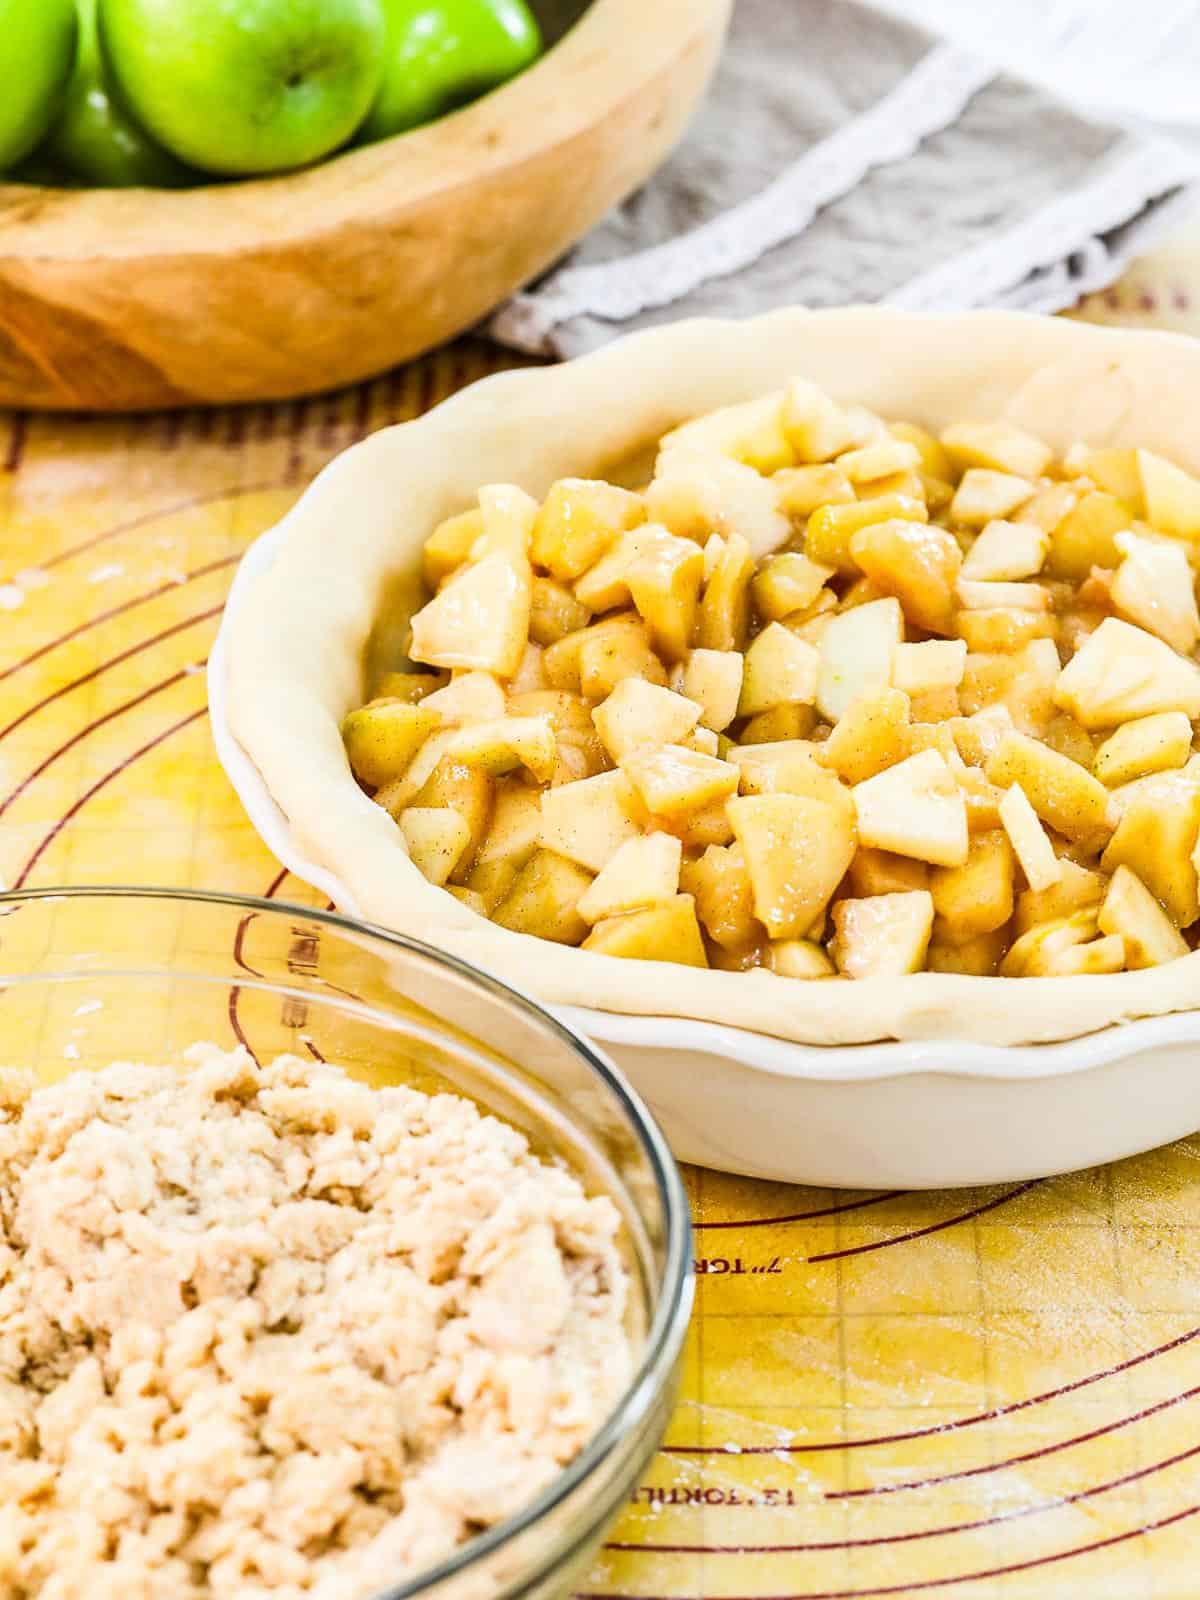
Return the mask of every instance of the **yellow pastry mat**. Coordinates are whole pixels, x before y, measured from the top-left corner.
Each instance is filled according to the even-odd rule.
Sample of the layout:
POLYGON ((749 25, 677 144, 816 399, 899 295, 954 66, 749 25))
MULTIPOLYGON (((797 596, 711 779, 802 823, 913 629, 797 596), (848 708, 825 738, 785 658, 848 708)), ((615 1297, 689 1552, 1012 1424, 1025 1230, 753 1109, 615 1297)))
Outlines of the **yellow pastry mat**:
MULTIPOLYGON (((920 1194, 840 1194, 689 1172, 697 1221, 698 1297, 682 1400, 667 1441, 583 1587, 591 1597, 786 1597, 797 1600, 940 1595, 955 1599, 1195 1600, 1200 1593, 1200 1139, 1099 1171, 991 1190, 920 1194)), ((0 417, 0 873, 6 886, 109 882, 202 886, 313 902, 314 892, 282 871, 258 841, 213 756, 206 719, 204 665, 237 559, 330 457, 369 430, 411 416, 504 360, 466 342, 358 390, 324 399, 236 411, 112 420, 0 417)))

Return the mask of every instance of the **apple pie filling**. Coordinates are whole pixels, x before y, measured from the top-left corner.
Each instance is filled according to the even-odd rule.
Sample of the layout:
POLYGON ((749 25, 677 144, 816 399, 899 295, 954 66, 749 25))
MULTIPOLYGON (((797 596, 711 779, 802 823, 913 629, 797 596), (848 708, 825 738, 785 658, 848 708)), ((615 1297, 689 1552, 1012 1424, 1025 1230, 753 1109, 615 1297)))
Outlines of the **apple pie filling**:
POLYGON ((426 878, 503 928, 605 954, 813 979, 939 972, 1013 977, 1116 973, 1184 956, 1200 919, 1197 866, 1200 796, 1197 552, 1200 547, 1200 480, 1149 450, 1074 446, 1062 455, 1012 423, 959 421, 940 434, 835 402, 802 379, 783 391, 689 421, 661 439, 652 479, 637 493, 600 480, 562 479, 538 502, 513 484, 483 487, 477 505, 435 527, 423 549, 428 602, 412 616, 405 670, 387 671, 342 726, 352 771, 396 821, 399 842, 426 878))

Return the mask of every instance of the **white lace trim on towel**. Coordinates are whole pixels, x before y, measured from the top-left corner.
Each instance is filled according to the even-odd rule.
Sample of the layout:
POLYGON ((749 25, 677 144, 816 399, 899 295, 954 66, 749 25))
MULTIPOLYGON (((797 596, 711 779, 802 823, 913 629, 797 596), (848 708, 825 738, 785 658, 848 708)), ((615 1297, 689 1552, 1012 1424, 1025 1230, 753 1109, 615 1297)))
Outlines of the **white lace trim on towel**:
POLYGON ((852 190, 872 168, 910 156, 922 141, 955 121, 973 95, 995 76, 995 68, 956 47, 938 45, 876 105, 809 150, 761 192, 692 231, 622 259, 562 270, 537 292, 517 296, 498 312, 490 326, 498 338, 534 351, 543 350, 551 330, 576 316, 589 315, 620 321, 680 299, 708 280, 742 270, 769 250, 802 232, 821 208, 852 190))
MULTIPOLYGON (((1045 297, 1024 303, 1031 309, 1055 309, 1112 280, 1121 267, 1121 258, 1106 251, 1099 236, 1137 216, 1148 203, 1197 179, 1197 165, 1180 147, 1158 139, 1142 139, 1110 167, 1079 188, 1043 206, 1006 231, 916 277, 887 297, 884 304, 912 310, 956 310, 994 304, 1035 274, 1086 250, 1083 279, 1072 278, 1069 291, 1054 306, 1046 303, 1053 296, 1047 279, 1045 297)), ((1139 250, 1146 247, 1144 235, 1137 240, 1139 250)))
POLYGON ((1185 187, 1156 206, 1151 217, 1141 223, 1131 236, 1114 248, 1101 238, 1091 238, 1069 257, 1038 271, 995 298, 991 303, 997 307, 1049 314, 1067 308, 1118 280, 1134 258, 1145 254, 1190 217, 1195 217, 1200 191, 1195 185, 1185 187))

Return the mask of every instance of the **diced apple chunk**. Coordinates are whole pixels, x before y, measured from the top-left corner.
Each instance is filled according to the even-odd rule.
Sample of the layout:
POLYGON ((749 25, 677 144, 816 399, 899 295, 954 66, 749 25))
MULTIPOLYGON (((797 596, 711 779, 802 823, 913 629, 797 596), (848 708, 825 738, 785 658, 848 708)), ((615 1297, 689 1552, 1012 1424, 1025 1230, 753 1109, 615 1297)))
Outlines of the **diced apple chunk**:
POLYGON ((525 864, 537 848, 542 824, 541 797, 536 789, 514 777, 497 782, 489 826, 478 850, 475 862, 476 869, 494 861, 510 861, 518 869, 525 864))
POLYGON ((951 731, 957 752, 963 761, 974 767, 983 767, 994 752, 1005 733, 1013 729, 1014 723, 1007 706, 1002 703, 996 703, 954 721, 951 731))
POLYGON ((884 687, 867 692, 851 703, 825 742, 818 747, 817 759, 834 770, 845 783, 855 785, 896 764, 910 754, 910 704, 908 696, 900 690, 884 687))
POLYGON ((539 783, 548 781, 554 769, 556 758, 556 739, 549 716, 534 717, 502 717, 494 722, 470 724, 461 728, 447 746, 447 753, 455 759, 494 775, 501 775, 523 765, 539 783))
POLYGON ((854 818, 853 802, 849 791, 835 773, 817 760, 818 746, 801 738, 730 748, 728 759, 738 768, 742 794, 792 793, 818 799, 831 806, 852 823, 854 818))
POLYGON ((1108 787, 1113 788, 1157 772, 1179 768, 1185 765, 1191 753, 1192 726, 1184 712, 1162 712, 1121 725, 1096 751, 1093 769, 1096 777, 1108 787))
POLYGON ((942 688, 914 692, 910 697, 911 715, 915 723, 940 723, 957 717, 961 710, 957 690, 953 688, 942 688))
MULTIPOLYGON (((1056 713, 1053 692, 1061 669, 1057 650, 1051 640, 1032 640, 1018 653, 1001 652, 989 653, 968 651, 960 693, 961 708, 969 717, 985 711, 990 719, 1006 717, 1004 728, 1015 725, 1023 731, 1039 734, 1056 713)), ((964 750, 964 759, 974 759, 964 750)))
POLYGON ((551 485, 534 525, 531 543, 531 558, 561 583, 570 583, 595 564, 621 534, 645 520, 645 507, 639 496, 601 480, 563 479, 551 485))
POLYGON ((776 488, 778 509, 791 518, 800 522, 822 505, 848 503, 855 499, 855 492, 847 476, 835 463, 820 463, 785 469, 773 475, 772 481, 776 488))
POLYGON ((566 635, 586 626, 591 621, 591 610, 579 602, 566 586, 551 578, 538 575, 532 579, 532 597, 529 630, 531 640, 541 646, 552 644, 566 635))
POLYGON ((1137 449, 1117 447, 1093 448, 1078 443, 1072 446, 1063 457, 1063 470, 1070 477, 1086 476, 1100 489, 1114 496, 1127 506, 1132 516, 1141 518, 1147 514, 1137 449))
POLYGON ((1192 651, 1200 637, 1200 619, 1194 589, 1195 580, 1184 545, 1167 540, 1153 539, 1130 533, 1118 533, 1114 541, 1122 557, 1110 586, 1112 605, 1123 618, 1160 637, 1176 651, 1186 654, 1192 651))
POLYGON ((781 547, 791 535, 791 522, 778 508, 776 491, 771 481, 738 461, 692 448, 675 447, 659 454, 654 477, 645 494, 648 515, 677 535, 701 543, 713 532, 726 536, 735 533, 746 540, 755 559, 781 547))
POLYGON ((776 793, 731 799, 725 809, 743 852, 752 887, 755 914, 772 938, 804 938, 824 909, 850 863, 855 847, 853 821, 825 802, 797 795, 776 793))
POLYGON ((1018 938, 1002 962, 1000 972, 1003 977, 1044 977, 1117 972, 1122 969, 1125 959, 1124 942, 1119 936, 1094 937, 1097 931, 1097 919, 1095 910, 1083 910, 1061 919, 1033 928, 1018 938))
POLYGON ((652 905, 671 901, 678 892, 682 847, 678 839, 666 833, 653 833, 629 839, 615 852, 578 902, 578 912, 589 923, 652 905))
POLYGON ((948 483, 954 480, 957 474, 947 451, 934 434, 924 427, 906 420, 895 420, 888 423, 888 432, 894 437, 912 444, 918 450, 920 471, 926 476, 948 483))
POLYGON ((1050 594, 1042 585, 1022 582, 960 580, 956 587, 958 602, 966 610, 976 611, 1003 608, 1019 611, 1044 612, 1051 610, 1050 594))
POLYGON ((1056 955, 1050 964, 1049 976, 1104 975, 1116 973, 1125 969, 1127 963, 1125 941, 1118 935, 1109 935, 1090 940, 1066 949, 1056 955))
MULTIPOLYGON (((578 686, 581 693, 591 700, 603 700, 624 678, 637 677, 654 684, 666 685, 666 673, 648 638, 643 624, 635 619, 630 627, 609 629, 600 624, 584 629, 578 651, 578 686)), ((563 639, 555 650, 569 642, 563 639)))
MULTIPOLYGON (((485 862, 476 862, 467 876, 466 885, 484 905, 486 915, 490 917, 500 903, 504 901, 513 888, 519 872, 527 862, 495 858, 485 862)), ((532 854, 526 860, 532 859, 532 854)))
POLYGON ((744 673, 744 659, 740 651, 730 650, 695 649, 691 652, 682 675, 682 695, 700 707, 700 721, 706 727, 721 733, 737 715, 744 673))
POLYGON ((1027 645, 1040 639, 1053 640, 1058 632, 1055 616, 1047 611, 1034 612, 1007 606, 976 610, 960 610, 955 620, 955 631, 966 642, 969 654, 1016 653, 1022 651, 1027 645))
POLYGON ((635 677, 628 677, 619 682, 612 692, 592 714, 597 730, 612 759, 618 764, 639 750, 651 750, 680 742, 694 729, 700 710, 693 702, 670 690, 635 677))
POLYGON ((680 425, 662 438, 660 446, 663 453, 680 448, 720 454, 752 467, 759 473, 771 474, 791 464, 793 451, 783 431, 782 416, 784 392, 780 390, 756 399, 723 407, 680 425))
POLYGON ((1041 439, 1004 420, 979 422, 964 421, 951 425, 942 432, 941 442, 954 465, 960 469, 982 468, 1035 480, 1044 473, 1054 453, 1041 439))
POLYGON ((1200 539, 1200 480, 1176 465, 1148 450, 1140 449, 1137 454, 1148 519, 1153 526, 1165 533, 1188 539, 1200 539))
POLYGON ((542 664, 543 672, 552 690, 580 694, 581 656, 586 644, 595 639, 633 641, 639 651, 652 655, 644 625, 633 612, 624 612, 602 619, 557 641, 543 651, 542 664))
POLYGON ((388 700, 370 703, 349 713, 343 721, 341 731, 351 769, 362 782, 377 788, 401 776, 420 748, 441 723, 438 713, 419 704, 388 700))
POLYGON ((544 791, 541 799, 542 819, 540 844, 598 873, 626 840, 642 832, 638 818, 641 808, 632 785, 623 771, 612 771, 544 791))
POLYGON ((861 843, 938 865, 959 866, 968 859, 968 824, 964 798, 952 771, 941 754, 931 748, 907 759, 854 787, 853 794, 861 843))
POLYGON ((814 511, 808 521, 805 533, 805 553, 815 563, 826 566, 846 576, 854 577, 861 571, 850 549, 853 536, 870 525, 896 520, 927 522, 929 513, 924 502, 911 495, 890 494, 870 498, 853 504, 826 504, 814 511))
MULTIPOLYGON (((1076 497, 1075 502, 1050 531, 1050 546, 1045 567, 1053 576, 1078 582, 1085 580, 1093 567, 1110 568, 1116 564, 1117 553, 1114 541, 1117 534, 1128 529, 1131 519, 1128 508, 1112 495, 1099 491, 1093 491, 1076 497)), ((1034 512, 1032 503, 1021 512, 1024 520, 1032 520, 1034 512)), ((1068 492, 1068 485, 1057 485, 1061 489, 1068 492)))
POLYGON ((983 468, 970 468, 964 474, 955 493, 950 509, 952 518, 964 526, 981 528, 993 520, 1006 518, 1032 496, 1035 485, 1022 476, 983 468))
POLYGON ((839 970, 851 978, 896 977, 916 972, 923 966, 933 924, 934 902, 929 892, 924 890, 903 894, 890 894, 861 899, 842 899, 832 909, 836 932, 830 948, 839 970))
POLYGON ((966 863, 956 867, 935 867, 929 874, 929 886, 935 910, 939 918, 939 937, 950 943, 963 942, 1003 926, 1012 915, 1014 900, 1014 874, 1013 851, 1004 830, 992 829, 971 835, 966 863))
POLYGON ((966 643, 960 640, 930 640, 926 642, 897 644, 892 669, 892 687, 910 694, 957 688, 963 679, 967 652, 966 643))
POLYGON ((720 757, 721 745, 720 736, 712 730, 701 726, 696 726, 690 733, 676 741, 684 747, 712 757, 720 757))
POLYGON ((741 730, 741 740, 750 745, 806 740, 816 725, 817 717, 815 709, 809 706, 792 703, 773 707, 746 720, 741 730))
POLYGON ((704 571, 704 581, 706 585, 712 577, 727 547, 725 538, 718 534, 711 534, 703 545, 704 571))
POLYGON ((448 808, 424 808, 412 807, 401 814, 399 825, 411 859, 423 876, 435 885, 444 885, 472 842, 469 825, 458 812, 448 808))
POLYGON ((1031 523, 1051 535, 1080 502, 1083 492, 1079 486, 1071 483, 1057 482, 1040 489, 1022 508, 1020 521, 1031 523))
POLYGON ((422 703, 427 710, 436 712, 443 722, 448 725, 493 721, 505 715, 505 693, 497 679, 489 673, 478 671, 468 671, 456 677, 446 686, 425 697, 422 703))
POLYGON ((1028 889, 1017 895, 1014 924, 1015 932, 1020 935, 1039 925, 1067 916, 1078 910, 1097 907, 1105 894, 1106 880, 1099 872, 1081 866, 1067 857, 1060 857, 1061 878, 1042 892, 1028 889))
POLYGON ((1049 544, 1048 534, 1033 523, 995 520, 985 526, 965 556, 961 571, 961 579, 975 582, 1014 581, 1034 576, 1040 572, 1045 560, 1049 544))
POLYGON ((696 967, 707 967, 708 963, 692 899, 689 895, 681 894, 668 903, 599 921, 583 942, 583 948, 592 952, 630 959, 669 962, 696 967))
POLYGON ((819 462, 825 461, 853 447, 856 442, 855 430, 841 409, 816 385, 804 379, 794 379, 787 389, 782 418, 784 432, 797 458, 802 461, 819 462))
MULTIPOLYGON (((430 735, 416 752, 403 772, 380 787, 374 796, 374 801, 395 818, 412 803, 436 769, 455 730, 439 729, 430 735)), ((479 775, 486 782, 486 775, 479 775)))
POLYGON ((519 665, 509 684, 510 693, 517 694, 545 690, 551 688, 545 672, 543 659, 544 655, 543 648, 531 641, 526 646, 519 665))
POLYGON ((1127 866, 1119 865, 1113 875, 1098 915, 1098 926, 1103 933, 1122 937, 1125 943, 1126 965, 1132 971, 1171 961, 1189 953, 1189 945, 1169 919, 1159 903, 1136 875, 1127 866))
POLYGON ((865 692, 889 686, 896 649, 904 635, 904 618, 899 601, 891 597, 862 605, 833 617, 823 634, 820 643, 820 663, 816 691, 817 709, 831 722, 836 722, 852 701, 865 692))
POLYGON ((575 863, 547 849, 540 849, 519 871, 508 893, 492 913, 493 922, 509 930, 569 945, 578 945, 587 934, 587 925, 577 911, 578 903, 591 881, 590 874, 575 863))
POLYGON ((1113 825, 1108 792, 1085 768, 1037 740, 1017 732, 1005 734, 984 769, 987 780, 1005 790, 1018 784, 1037 815, 1050 827, 1070 839, 1095 847, 1107 840, 1113 825))
POLYGON ((531 578, 527 562, 520 561, 503 551, 496 551, 451 580, 429 603, 412 617, 412 659, 440 667, 480 669, 507 678, 518 669, 527 640, 531 603, 531 578))
POLYGON ((798 638, 779 622, 768 625, 749 646, 744 658, 744 673, 738 712, 742 716, 751 716, 777 705, 794 703, 811 705, 815 699, 820 658, 816 649, 798 638))
POLYGON ((695 637, 697 647, 722 651, 744 650, 749 628, 750 612, 750 585, 755 569, 754 557, 746 540, 734 532, 726 539, 716 564, 706 582, 699 609, 695 637))
POLYGON ((579 696, 563 690, 543 689, 509 696, 507 705, 508 713, 514 717, 545 716, 550 719, 560 751, 564 745, 576 746, 586 758, 590 776, 604 770, 608 763, 604 748, 594 724, 591 705, 579 696))
POLYGON ((636 609, 645 621, 654 647, 660 655, 671 661, 681 660, 686 655, 697 618, 699 595, 704 573, 704 556, 699 546, 690 541, 672 537, 669 542, 657 541, 642 550, 628 569, 629 592, 636 609))
POLYGON ((999 813, 1001 822, 1031 890, 1041 893, 1058 883, 1062 876, 1062 864, 1058 858, 1037 814, 1019 784, 1012 784, 1000 804, 999 813))
POLYGON ((430 590, 436 592, 447 577, 466 562, 470 551, 483 530, 482 512, 476 507, 441 521, 425 541, 422 556, 423 579, 430 590))
POLYGON ((448 807, 458 812, 467 824, 470 836, 469 847, 453 870, 456 874, 469 868, 475 852, 483 841, 490 820, 494 791, 493 779, 485 772, 458 760, 447 751, 441 757, 427 779, 413 798, 413 805, 418 808, 448 807))
POLYGON ((959 945, 939 941, 936 936, 932 939, 927 954, 926 965, 927 971, 965 976, 991 977, 996 975, 1006 947, 1007 939, 1006 929, 998 929, 992 932, 980 935, 959 945))
POLYGON ((835 976, 835 967, 819 944, 804 940, 780 940, 771 942, 767 954, 767 965, 778 976, 803 980, 816 980, 835 976))
MULTIPOLYGON (((676 537, 659 524, 648 523, 622 534, 600 559, 577 579, 574 590, 575 598, 592 613, 600 613, 630 602, 629 576, 630 570, 641 554, 659 544, 673 542, 676 537)), ((678 541, 691 549, 698 549, 692 541, 678 541)))
POLYGON ((625 758, 622 767, 647 809, 656 816, 678 817, 701 811, 706 807, 736 793, 739 775, 736 765, 675 745, 667 745, 651 752, 641 752, 625 758))
POLYGON ((1100 862, 1105 870, 1114 873, 1119 865, 1128 866, 1163 906, 1178 928, 1189 927, 1200 915, 1195 855, 1200 824, 1200 773, 1191 763, 1179 772, 1166 772, 1143 780, 1128 803, 1100 862))
POLYGON ((933 632, 949 632, 955 608, 955 587, 963 557, 957 542, 949 532, 937 525, 902 519, 893 519, 863 527, 850 538, 850 552, 858 566, 885 593, 897 596, 907 617, 917 626, 933 632))
POLYGON ((888 435, 841 455, 836 463, 854 484, 866 484, 894 474, 914 471, 921 463, 920 451, 910 443, 888 435))
POLYGON ((909 892, 928 888, 931 869, 926 863, 870 847, 860 846, 856 852, 847 875, 847 885, 851 893, 860 898, 886 894, 909 892))
POLYGON ((682 863, 678 887, 695 898, 698 917, 711 940, 724 949, 735 950, 749 946, 762 934, 762 927, 754 916, 752 888, 741 846, 735 843, 724 845, 709 845, 698 859, 682 863))
POLYGON ((1086 729, 1110 727, 1163 711, 1181 711, 1193 721, 1200 716, 1200 668, 1171 649, 1165 642, 1133 624, 1112 617, 1105 619, 1062 670, 1055 689, 1055 703, 1072 713, 1086 729))
POLYGON ((967 811, 968 828, 971 835, 1001 827, 1000 808, 1003 792, 988 781, 981 770, 955 762, 951 756, 947 756, 964 799, 967 811))
POLYGON ((527 561, 534 522, 539 509, 536 501, 521 488, 512 484, 490 484, 480 489, 478 498, 482 522, 482 529, 470 552, 471 559, 477 562, 496 552, 506 553, 517 562, 527 561))
POLYGON ((751 586, 756 609, 761 617, 768 622, 779 620, 811 606, 833 573, 833 569, 815 562, 797 552, 782 552, 761 564, 751 586))

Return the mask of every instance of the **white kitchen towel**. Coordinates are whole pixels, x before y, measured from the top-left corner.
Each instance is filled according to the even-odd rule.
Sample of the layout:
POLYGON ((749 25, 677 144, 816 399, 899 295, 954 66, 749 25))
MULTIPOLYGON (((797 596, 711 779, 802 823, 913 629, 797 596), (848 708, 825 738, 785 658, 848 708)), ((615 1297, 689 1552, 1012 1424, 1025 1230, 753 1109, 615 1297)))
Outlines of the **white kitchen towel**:
POLYGON ((680 149, 647 185, 607 217, 565 260, 499 310, 487 325, 493 338, 525 351, 574 356, 625 332, 688 315, 747 315, 787 303, 823 306, 865 301, 942 310, 990 305, 1054 311, 1109 283, 1196 195, 1197 157, 1155 133, 1090 118, 1052 94, 900 18, 845 0, 738 0, 726 52, 707 100, 680 149))

